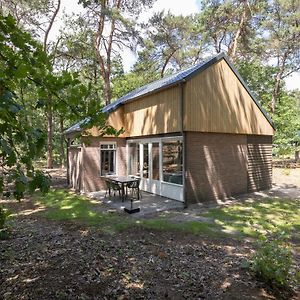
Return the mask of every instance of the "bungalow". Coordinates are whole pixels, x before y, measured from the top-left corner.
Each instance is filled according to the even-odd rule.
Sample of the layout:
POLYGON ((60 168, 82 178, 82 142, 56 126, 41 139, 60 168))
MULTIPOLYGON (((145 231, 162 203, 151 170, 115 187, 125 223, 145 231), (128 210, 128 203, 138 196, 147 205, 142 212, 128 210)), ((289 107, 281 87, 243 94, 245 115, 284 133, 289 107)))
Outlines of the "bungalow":
POLYGON ((132 91, 104 108, 103 112, 107 114, 107 122, 117 129, 124 128, 124 133, 118 137, 106 136, 102 138, 96 128, 89 130, 92 136, 88 143, 83 135, 79 146, 71 146, 71 141, 81 130, 79 122, 64 132, 69 142, 68 153, 68 175, 70 186, 79 191, 87 192, 105 189, 104 176, 109 174, 124 175, 138 175, 141 179, 140 188, 144 191, 181 201, 186 204, 221 199, 234 195, 271 188, 272 179, 272 137, 274 133, 273 123, 232 64, 224 54, 219 54, 185 70, 132 91))

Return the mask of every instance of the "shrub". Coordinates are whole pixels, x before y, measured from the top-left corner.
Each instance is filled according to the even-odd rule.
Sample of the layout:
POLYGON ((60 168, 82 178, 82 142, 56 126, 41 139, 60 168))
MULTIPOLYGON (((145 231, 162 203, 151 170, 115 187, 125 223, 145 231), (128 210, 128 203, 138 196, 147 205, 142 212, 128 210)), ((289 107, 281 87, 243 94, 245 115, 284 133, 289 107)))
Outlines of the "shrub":
POLYGON ((1 240, 5 239, 9 237, 9 228, 5 227, 5 225, 6 219, 8 215, 7 211, 5 211, 0 205, 0 240, 1 240))
POLYGON ((6 222, 7 215, 6 211, 0 206, 0 230, 4 228, 5 220, 6 222))
POLYGON ((252 269, 256 274, 260 278, 267 282, 277 286, 287 288, 291 286, 297 282, 294 281, 299 281, 299 274, 296 274, 296 270, 293 261, 291 246, 287 239, 287 235, 283 232, 274 234, 271 236, 261 238, 258 244, 258 248, 256 252, 252 258, 252 269))

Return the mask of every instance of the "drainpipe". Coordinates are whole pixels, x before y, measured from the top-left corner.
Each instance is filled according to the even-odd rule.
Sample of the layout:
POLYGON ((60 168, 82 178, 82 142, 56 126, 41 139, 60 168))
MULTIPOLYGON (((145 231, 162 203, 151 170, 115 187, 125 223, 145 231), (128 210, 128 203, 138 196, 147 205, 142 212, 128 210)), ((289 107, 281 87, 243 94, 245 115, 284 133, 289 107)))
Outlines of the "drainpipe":
POLYGON ((184 118, 185 114, 184 105, 184 86, 186 82, 184 78, 180 83, 180 100, 181 124, 181 130, 183 149, 183 154, 182 152, 183 158, 183 192, 184 208, 187 208, 186 185, 186 142, 186 138, 184 130, 184 118))
POLYGON ((70 138, 67 138, 67 140, 65 140, 66 144, 66 150, 67 148, 66 155, 66 159, 67 157, 66 161, 67 177, 67 184, 69 188, 70 184, 70 180, 69 167, 69 152, 70 142, 70 138))

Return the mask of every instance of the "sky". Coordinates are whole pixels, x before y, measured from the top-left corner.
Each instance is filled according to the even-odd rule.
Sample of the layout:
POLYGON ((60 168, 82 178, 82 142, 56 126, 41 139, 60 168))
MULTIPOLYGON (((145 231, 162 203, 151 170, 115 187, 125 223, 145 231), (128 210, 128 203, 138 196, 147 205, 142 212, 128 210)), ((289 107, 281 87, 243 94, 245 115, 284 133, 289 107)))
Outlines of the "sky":
MULTIPOLYGON (((187 15, 199 12, 199 6, 200 0, 157 0, 151 9, 142 13, 141 18, 142 21, 146 21, 154 12, 162 11, 163 9, 167 11, 169 10, 175 15, 187 15)), ((136 60, 136 55, 128 49, 125 49, 121 55, 123 59, 124 70, 128 72, 136 60)), ((81 6, 77 4, 78 0, 62 0, 61 4, 62 8, 68 13, 76 12, 75 13, 80 11, 81 6)), ((286 85, 289 90, 292 90, 297 88, 300 89, 300 72, 298 72, 293 74, 293 75, 286 79, 286 85)), ((58 29, 63 24, 59 21, 55 23, 55 27, 52 34, 54 35, 58 33, 58 29)), ((62 9, 61 11, 58 20, 62 14, 62 9)))

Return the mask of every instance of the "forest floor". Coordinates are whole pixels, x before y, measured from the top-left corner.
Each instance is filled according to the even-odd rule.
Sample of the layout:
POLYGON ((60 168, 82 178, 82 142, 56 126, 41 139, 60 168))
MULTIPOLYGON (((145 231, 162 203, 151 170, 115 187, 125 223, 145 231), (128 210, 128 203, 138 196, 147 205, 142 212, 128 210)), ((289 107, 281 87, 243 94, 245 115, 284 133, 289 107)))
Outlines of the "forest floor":
MULTIPOLYGON (((217 231, 221 221, 223 228, 228 228, 236 221, 244 223, 245 219, 232 218, 230 208, 243 214, 242 207, 235 204, 219 209, 215 208, 201 214, 202 218, 218 220, 218 226, 206 222, 174 223, 171 227, 167 217, 141 220, 110 211, 102 205, 103 214, 94 208, 100 205, 89 199, 61 190, 65 183, 63 171, 52 171, 53 185, 57 188, 46 196, 38 195, 23 200, 19 203, 13 200, 0 200, 0 204, 4 205, 12 213, 8 221, 11 228, 11 233, 8 239, 0 241, 0 299, 229 299, 299 299, 299 291, 290 292, 273 288, 259 281, 245 265, 255 248, 255 238, 247 226, 243 226, 243 234, 228 234, 217 231)), ((274 199, 261 200, 261 206, 257 206, 255 202, 249 202, 247 208, 252 209, 255 214, 254 218, 262 228, 266 225, 262 219, 269 217, 269 206, 276 211, 276 216, 281 213, 283 204, 286 212, 275 221, 281 222, 283 216, 293 220, 295 227, 299 229, 299 194, 296 198, 299 186, 300 170, 274 169, 274 184, 286 193, 286 200, 274 199)), ((295 249, 299 249, 299 236, 294 235, 292 240, 295 257, 299 266, 299 258, 295 249)), ((171 214, 172 222, 175 216, 171 214)))

